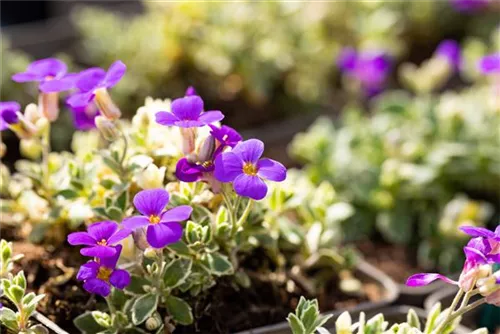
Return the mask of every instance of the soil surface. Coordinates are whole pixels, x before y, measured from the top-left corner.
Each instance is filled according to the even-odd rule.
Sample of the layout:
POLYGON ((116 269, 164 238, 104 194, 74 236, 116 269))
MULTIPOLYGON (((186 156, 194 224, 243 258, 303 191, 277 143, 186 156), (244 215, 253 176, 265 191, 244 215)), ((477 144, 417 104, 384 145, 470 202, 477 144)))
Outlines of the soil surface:
POLYGON ((357 248, 362 254, 366 261, 378 268, 392 278, 395 282, 403 284, 405 283, 408 277, 416 273, 427 271, 417 265, 416 260, 416 256, 407 246, 381 243, 374 243, 368 240, 357 243, 357 248))

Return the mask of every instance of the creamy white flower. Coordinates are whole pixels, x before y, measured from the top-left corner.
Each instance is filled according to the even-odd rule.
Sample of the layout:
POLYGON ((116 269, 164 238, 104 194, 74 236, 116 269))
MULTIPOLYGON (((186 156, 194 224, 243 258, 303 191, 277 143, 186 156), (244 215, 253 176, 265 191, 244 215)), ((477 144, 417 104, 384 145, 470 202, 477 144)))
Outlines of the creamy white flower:
POLYGON ((162 188, 166 170, 166 167, 158 168, 155 164, 151 163, 148 167, 140 172, 136 176, 136 183, 143 189, 149 189, 162 188))
POLYGON ((28 216, 31 222, 41 222, 47 219, 50 210, 48 202, 44 199, 39 196, 33 191, 29 190, 22 193, 18 200, 18 204, 22 207, 28 216))

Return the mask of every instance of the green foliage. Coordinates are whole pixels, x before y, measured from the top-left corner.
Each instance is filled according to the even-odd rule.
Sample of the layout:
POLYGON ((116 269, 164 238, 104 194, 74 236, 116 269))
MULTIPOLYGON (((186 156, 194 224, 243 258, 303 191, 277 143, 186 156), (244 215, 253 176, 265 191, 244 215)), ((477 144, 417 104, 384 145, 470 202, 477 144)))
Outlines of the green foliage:
POLYGON ((320 315, 319 310, 318 304, 317 300, 307 300, 303 297, 301 297, 297 306, 295 313, 289 313, 287 320, 292 330, 293 334, 313 334, 327 322, 331 317, 331 315, 325 316, 320 315))

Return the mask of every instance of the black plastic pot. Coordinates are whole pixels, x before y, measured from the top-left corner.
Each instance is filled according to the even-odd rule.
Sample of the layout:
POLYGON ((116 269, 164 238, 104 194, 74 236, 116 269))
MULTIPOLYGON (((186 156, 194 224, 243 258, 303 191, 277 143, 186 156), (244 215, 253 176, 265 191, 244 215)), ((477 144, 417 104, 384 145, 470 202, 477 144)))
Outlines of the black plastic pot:
POLYGON ((39 323, 47 328, 51 334, 71 334, 62 329, 56 324, 52 321, 43 315, 37 312, 33 313, 33 318, 39 323))
POLYGON ((399 297, 397 303, 401 305, 409 305, 413 306, 424 307, 424 303, 427 298, 432 294, 438 291, 442 291, 444 289, 449 286, 447 284, 441 281, 436 281, 426 286, 416 287, 409 287, 404 284, 396 283, 400 292, 399 297))
MULTIPOLYGON (((358 277, 366 281, 378 284, 384 291, 382 300, 375 302, 364 302, 351 309, 346 309, 354 314, 358 314, 361 312, 375 311, 391 304, 397 299, 399 292, 396 284, 385 274, 367 262, 361 261, 357 267, 356 273, 358 277)), ((291 333, 288 323, 285 321, 280 323, 239 332, 238 334, 287 334, 291 333)), ((325 327, 334 326, 334 319, 340 315, 345 309, 340 310, 333 310, 329 312, 325 314, 332 314, 335 316, 328 321, 325 327)))

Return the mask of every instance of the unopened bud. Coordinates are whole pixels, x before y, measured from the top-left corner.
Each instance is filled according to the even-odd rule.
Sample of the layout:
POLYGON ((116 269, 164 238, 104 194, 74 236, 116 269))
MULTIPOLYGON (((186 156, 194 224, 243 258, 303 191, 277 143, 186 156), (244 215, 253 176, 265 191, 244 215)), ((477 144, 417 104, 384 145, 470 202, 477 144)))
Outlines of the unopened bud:
POLYGON ((15 124, 10 125, 9 128, 21 139, 26 139, 30 138, 36 134, 37 132, 37 127, 32 123, 25 119, 23 115, 19 113, 19 122, 15 124))
POLYGON ((118 126, 116 122, 107 118, 104 116, 98 116, 95 118, 95 122, 96 126, 102 135, 106 140, 111 141, 115 140, 119 137, 120 133, 118 126))
POLYGON ((135 230, 134 231, 132 234, 136 247, 143 251, 147 249, 149 245, 146 238, 146 232, 145 228, 139 228, 135 230))
POLYGON ((157 258, 157 251, 153 248, 149 247, 144 250, 144 257, 148 258, 149 259, 153 259, 157 258))
POLYGON ((44 116, 41 114, 37 105, 33 103, 32 103, 30 104, 29 104, 25 107, 24 116, 26 120, 34 124, 34 123, 44 116))
POLYGON ((38 104, 39 112, 51 122, 57 120, 59 113, 58 92, 46 93, 40 92, 38 100, 38 104))
POLYGON ((213 157, 216 147, 216 143, 215 138, 211 135, 209 135, 202 143, 198 153, 199 162, 213 161, 213 157))
POLYGON ((148 128, 151 121, 147 109, 144 107, 140 107, 137 111, 136 115, 132 118, 132 124, 138 129, 144 129, 148 128))
POLYGON ((340 315, 335 324, 336 329, 336 333, 341 334, 351 334, 352 332, 351 328, 352 322, 352 320, 350 314, 346 311, 340 315))
POLYGON ((22 155, 28 158, 33 160, 37 159, 41 156, 43 148, 39 140, 38 139, 34 139, 30 138, 32 139, 21 139, 20 142, 20 150, 22 155))
POLYGON ((157 329, 161 326, 162 322, 161 317, 158 313, 159 312, 155 312, 152 316, 147 319, 145 323, 145 326, 148 331, 153 331, 157 329))
POLYGON ((117 106, 113 102, 106 88, 100 88, 95 91, 95 102, 98 108, 105 117, 111 120, 115 120, 121 117, 121 112, 117 106))

